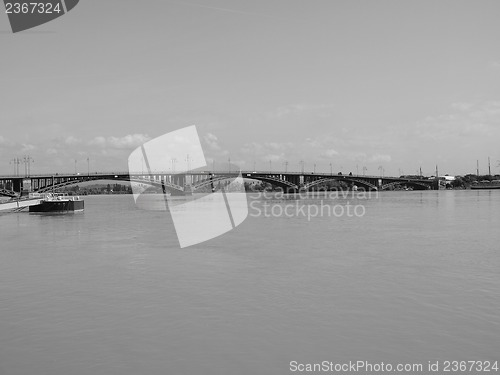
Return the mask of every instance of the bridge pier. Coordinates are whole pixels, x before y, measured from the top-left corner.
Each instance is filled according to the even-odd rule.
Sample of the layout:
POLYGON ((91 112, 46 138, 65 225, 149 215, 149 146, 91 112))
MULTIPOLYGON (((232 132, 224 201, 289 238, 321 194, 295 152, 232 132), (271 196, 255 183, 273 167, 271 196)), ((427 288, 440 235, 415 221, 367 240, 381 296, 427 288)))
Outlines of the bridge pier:
POLYGON ((432 190, 440 190, 439 180, 437 179, 436 178, 432 185, 432 190))
POLYGON ((191 185, 185 185, 184 187, 184 191, 182 195, 186 196, 188 195, 190 195, 188 196, 193 195, 193 190, 191 185))
POLYGON ((21 178, 17 178, 12 180, 12 190, 17 193, 21 194, 22 186, 22 180, 21 178))

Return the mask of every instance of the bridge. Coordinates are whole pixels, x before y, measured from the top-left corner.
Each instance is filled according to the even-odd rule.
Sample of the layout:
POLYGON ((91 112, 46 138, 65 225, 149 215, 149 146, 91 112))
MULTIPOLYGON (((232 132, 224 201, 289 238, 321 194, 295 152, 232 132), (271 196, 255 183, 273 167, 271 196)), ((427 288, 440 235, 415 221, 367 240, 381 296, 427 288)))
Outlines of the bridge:
POLYGON ((439 185, 437 179, 391 177, 377 176, 330 174, 324 173, 246 171, 213 172, 209 171, 192 171, 186 173, 154 172, 150 174, 121 172, 99 172, 84 174, 57 174, 36 175, 24 177, 14 176, 0 176, 0 195, 11 197, 18 197, 33 192, 41 193, 87 182, 107 180, 131 182, 156 187, 164 187, 173 195, 182 195, 205 191, 209 188, 213 190, 241 174, 244 179, 261 181, 269 184, 286 192, 292 192, 325 189, 325 184, 334 183, 345 189, 349 189, 355 186, 359 189, 380 191, 392 189, 398 186, 410 187, 416 190, 439 190, 439 185))

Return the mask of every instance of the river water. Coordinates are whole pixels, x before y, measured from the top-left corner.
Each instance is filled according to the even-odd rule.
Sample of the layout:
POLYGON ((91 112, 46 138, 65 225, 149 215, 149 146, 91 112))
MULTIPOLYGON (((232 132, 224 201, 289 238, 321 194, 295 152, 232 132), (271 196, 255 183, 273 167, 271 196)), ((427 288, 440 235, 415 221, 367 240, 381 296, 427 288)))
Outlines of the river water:
MULTIPOLYGON (((363 205, 363 215, 306 217, 302 215, 257 216, 256 205, 242 225, 219 238, 181 250, 168 213, 136 209, 131 196, 85 196, 85 213, 47 216, 24 213, 0 215, 0 375, 32 375, 241 374, 291 374, 290 362, 302 363, 363 361, 402 363, 424 363, 449 360, 500 360, 500 191, 385 192, 369 199, 339 197, 335 203, 363 205)), ((275 200, 269 203, 282 208, 297 201, 275 200)), ((318 205, 320 201, 306 198, 301 204, 318 205)))

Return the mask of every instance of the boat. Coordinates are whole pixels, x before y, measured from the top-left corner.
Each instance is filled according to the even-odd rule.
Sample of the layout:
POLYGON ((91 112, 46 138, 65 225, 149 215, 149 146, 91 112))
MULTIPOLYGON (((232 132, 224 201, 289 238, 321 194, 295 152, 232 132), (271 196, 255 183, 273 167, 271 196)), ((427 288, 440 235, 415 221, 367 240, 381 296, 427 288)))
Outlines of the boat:
POLYGON ((29 213, 63 213, 82 212, 84 209, 84 200, 77 196, 70 196, 65 193, 47 193, 42 196, 39 204, 35 205, 29 207, 29 213))
POLYGON ((500 189, 500 180, 484 180, 472 185, 471 184, 471 189, 478 190, 483 190, 500 189))

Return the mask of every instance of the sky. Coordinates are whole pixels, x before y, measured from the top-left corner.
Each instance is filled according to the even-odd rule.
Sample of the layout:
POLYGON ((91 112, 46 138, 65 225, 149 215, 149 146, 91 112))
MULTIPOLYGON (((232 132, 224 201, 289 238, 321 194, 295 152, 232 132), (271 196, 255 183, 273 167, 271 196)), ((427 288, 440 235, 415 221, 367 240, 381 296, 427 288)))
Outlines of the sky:
POLYGON ((137 147, 151 139, 191 125, 197 127, 208 165, 228 163, 229 159, 244 170, 300 170, 302 160, 306 171, 396 175, 417 173, 420 167, 425 175, 434 175, 437 164, 441 175, 475 173, 478 159, 481 173, 487 173, 488 156, 494 173, 500 173, 500 1, 310 0, 208 0, 180 1, 82 0, 71 12, 49 23, 24 32, 12 34, 6 14, 0 14, 0 175, 13 174, 15 166, 14 159, 30 156, 32 174, 101 171, 126 171, 128 155, 137 147))

